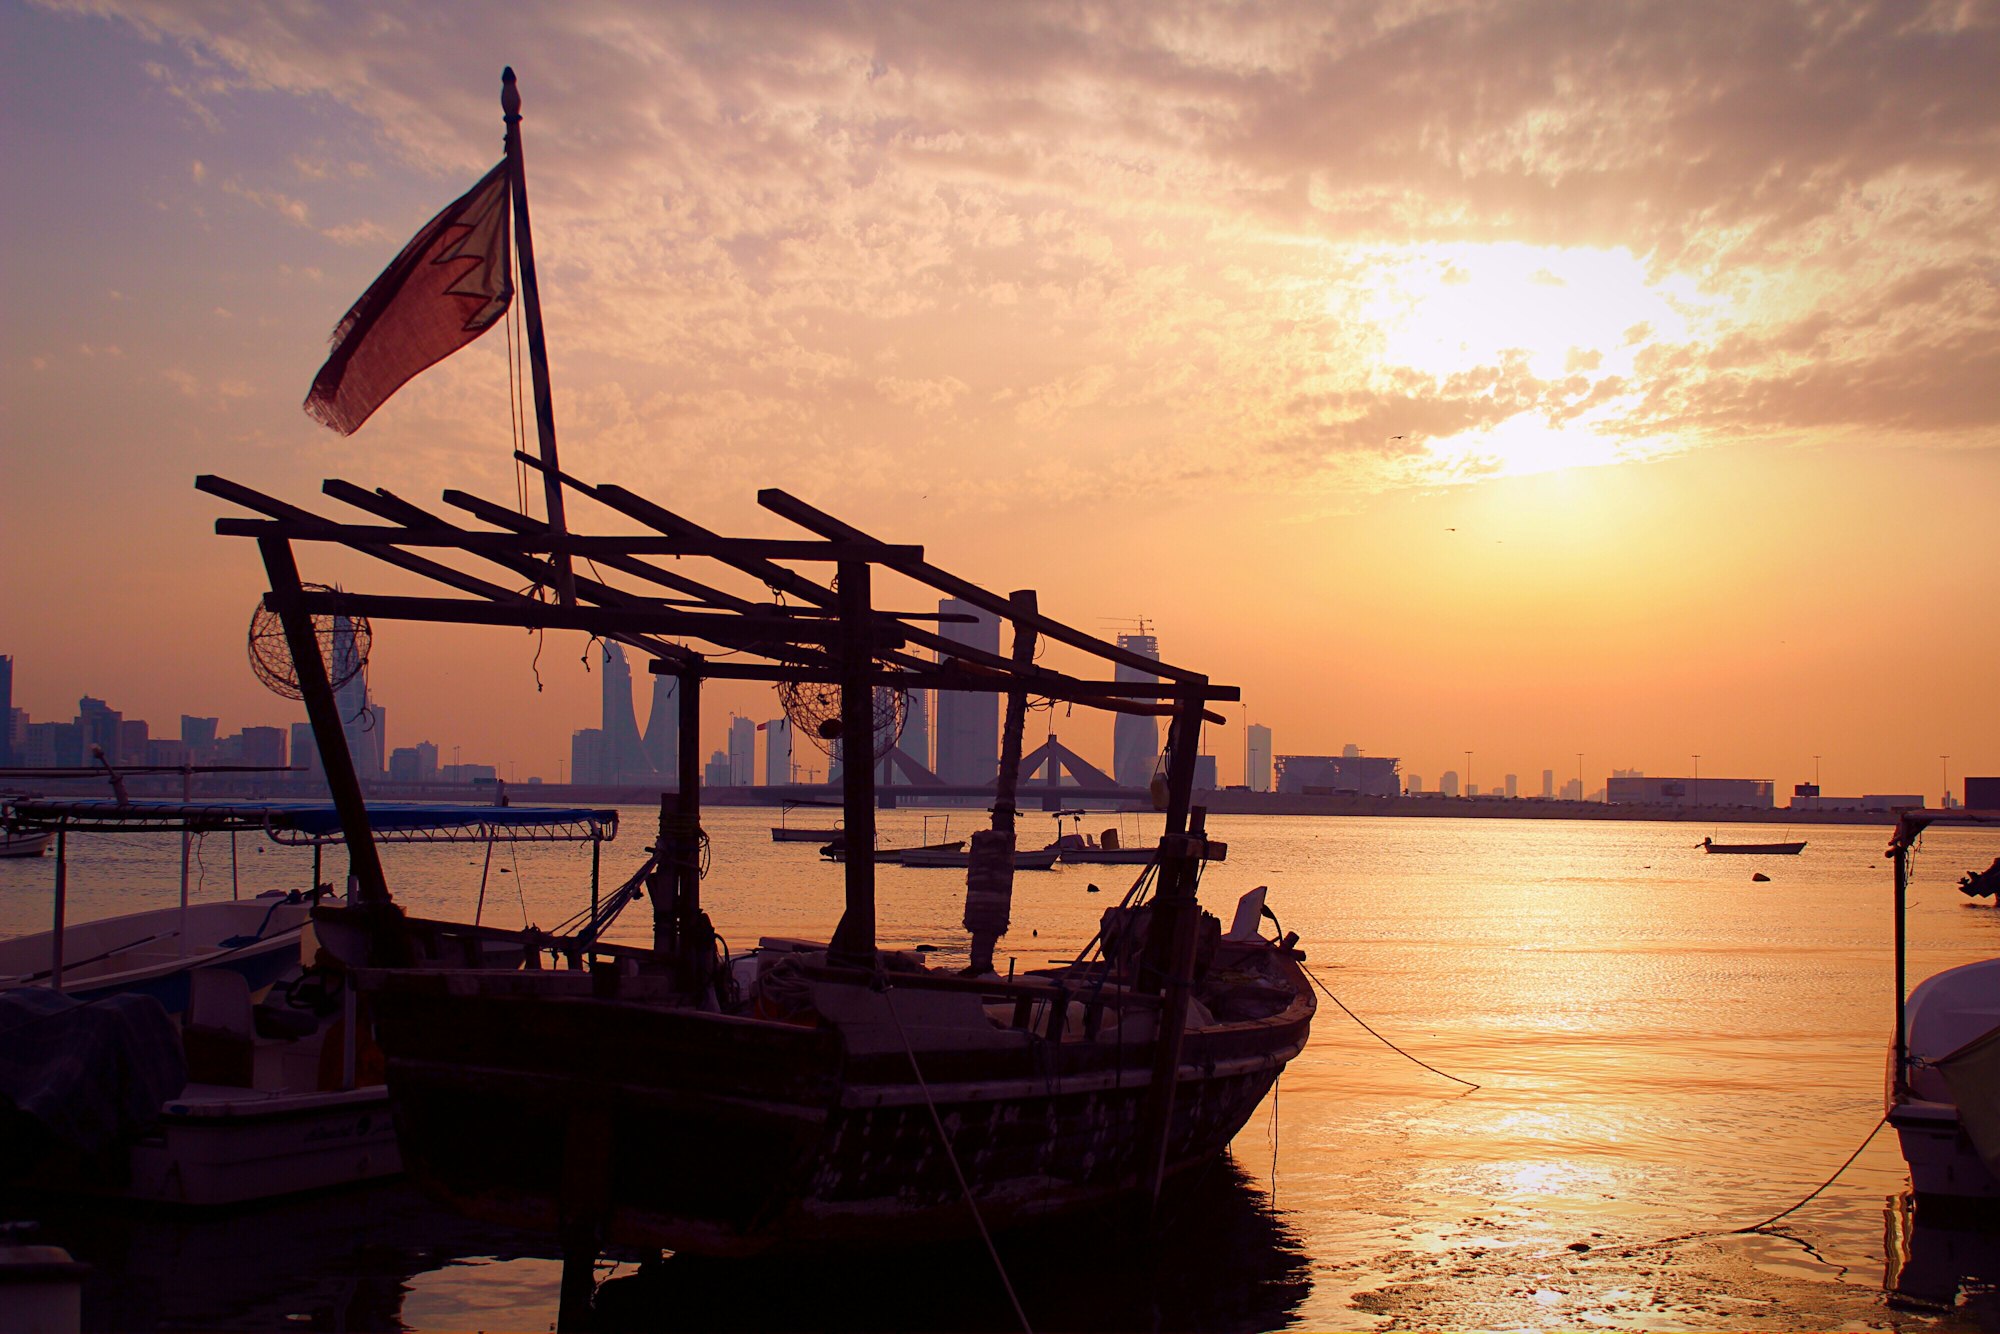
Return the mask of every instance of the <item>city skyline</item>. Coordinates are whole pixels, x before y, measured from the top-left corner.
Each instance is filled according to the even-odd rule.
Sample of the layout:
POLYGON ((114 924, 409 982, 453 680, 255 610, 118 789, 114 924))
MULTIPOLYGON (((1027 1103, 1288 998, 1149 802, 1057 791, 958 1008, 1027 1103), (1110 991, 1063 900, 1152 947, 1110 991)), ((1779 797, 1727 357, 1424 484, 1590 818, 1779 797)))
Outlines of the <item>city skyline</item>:
MULTIPOLYGON (((0 589, 19 706, 49 718, 87 689, 151 718, 187 708, 275 727, 296 719, 241 667, 241 629, 263 585, 253 554, 212 537, 218 506, 189 487, 206 470, 303 496, 328 475, 367 476, 427 504, 447 485, 510 497, 505 351, 490 337, 415 380, 349 440, 298 412, 329 328, 417 225, 469 185, 498 153, 497 68, 519 64, 563 459, 575 471, 678 497, 722 529, 782 534, 752 493, 776 483, 1081 625, 1149 615, 1184 659, 1240 686, 1291 751, 1325 754, 1347 740, 1436 774, 1472 750, 1484 772, 1683 766, 1799 783, 1820 755, 1827 790, 1939 791, 1939 773, 2000 769, 1996 563, 1980 555, 2000 486, 1993 350, 1997 117, 1980 77, 1992 31, 1949 7, 1821 27, 1794 10, 1630 10, 1613 61, 1603 31, 1471 2, 1422 25, 1362 6, 1351 24, 1283 6, 1233 22, 1081 25, 1047 10, 942 23, 918 8, 765 20, 697 6, 623 23, 556 22, 529 4, 470 22, 446 7, 373 25, 309 10, 235 14, 112 0, 88 12, 16 5, 0 15, 10 78, 8 320, 0 347, 10 446, 0 519, 16 567, 64 571, 64 598, 25 578, 0 589)), ((602 685, 579 638, 378 626, 372 685, 402 718, 547 776, 602 685)), ((769 717, 768 693, 724 684, 703 701, 710 744, 732 713, 769 717)), ((1241 773, 1240 720, 1207 738, 1225 775, 1241 773)), ((1079 717, 1059 730, 1095 756, 1110 725, 1079 717)))

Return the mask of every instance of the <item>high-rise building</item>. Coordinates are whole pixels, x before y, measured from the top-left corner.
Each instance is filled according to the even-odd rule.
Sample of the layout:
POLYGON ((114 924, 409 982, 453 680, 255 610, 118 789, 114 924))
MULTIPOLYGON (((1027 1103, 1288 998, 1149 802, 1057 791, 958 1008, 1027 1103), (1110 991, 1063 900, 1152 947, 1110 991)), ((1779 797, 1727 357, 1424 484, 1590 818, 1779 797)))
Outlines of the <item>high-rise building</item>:
POLYGON ((277 727, 254 726, 243 728, 240 735, 243 763, 274 768, 285 768, 286 736, 285 730, 277 727))
MULTIPOLYGON (((1157 719, 1150 716, 1118 713, 1114 722, 1113 751, 1113 778, 1124 787, 1145 787, 1149 785, 1159 761, 1160 743, 1157 719)), ((1157 660, 1159 653, 1157 637, 1149 633, 1118 634, 1115 641, 1119 648, 1157 660)), ((1116 665, 1115 678, 1118 682, 1155 683, 1159 678, 1155 675, 1124 663, 1116 665)))
POLYGON ((715 750, 703 770, 702 779, 703 786, 718 787, 730 785, 732 776, 732 762, 727 752, 723 750, 715 750))
POLYGON ((928 769, 931 765, 927 700, 928 692, 921 690, 909 690, 907 694, 907 710, 903 728, 898 738, 895 749, 911 759, 918 765, 928 769))
POLYGON ((337 613, 333 619, 330 670, 334 680, 347 679, 334 690, 336 707, 349 754, 358 779, 363 782, 378 780, 386 774, 387 747, 386 712, 374 704, 367 686, 365 663, 360 658, 352 619, 337 613))
POLYGON ((1447 770, 1440 776, 1438 790, 1440 795, 1447 798, 1455 798, 1459 796, 1459 787, 1460 781, 1458 773, 1452 770, 1447 770))
POLYGON ((302 770, 314 777, 322 777, 324 772, 320 762, 311 724, 307 723, 293 723, 290 728, 290 765, 295 770, 302 770))
POLYGON ((762 724, 759 729, 765 733, 766 785, 780 785, 792 782, 792 762, 793 728, 788 718, 782 716, 762 724))
POLYGON ((1553 769, 1544 769, 1542 777, 1542 798, 1546 800, 1553 798, 1555 792, 1554 773, 1553 769))
POLYGON ((730 769, 729 785, 746 787, 754 784, 756 725, 750 718, 732 715, 728 732, 728 750, 730 769))
POLYGON ((606 782, 605 771, 606 748, 602 728, 585 728, 572 733, 570 780, 574 784, 594 785, 606 782))
POLYGON ((218 739, 219 718, 182 715, 180 719, 180 738, 186 747, 192 763, 198 764, 208 762, 218 739))
POLYGON ((0 655, 0 767, 16 763, 13 744, 12 693, 13 660, 11 655, 0 655))
POLYGON ((119 724, 119 742, 114 760, 119 764, 138 765, 147 763, 147 750, 149 738, 149 725, 144 720, 126 719, 119 724))
POLYGON ((75 721, 81 735, 84 761, 89 763, 94 761, 96 751, 101 751, 105 758, 114 763, 118 762, 122 714, 109 708, 103 700, 85 696, 79 700, 78 714, 75 721))
POLYGON ((1405 788, 1406 793, 1413 795, 1421 794, 1424 790, 1422 776, 1413 774, 1406 777, 1405 788))
POLYGON ((643 740, 645 753, 656 774, 669 779, 675 778, 679 771, 678 743, 679 739, 678 693, 679 679, 673 675, 654 674, 649 716, 643 740))
POLYGON ((1507 799, 1516 799, 1518 794, 1517 790, 1518 784, 1517 775, 1508 772, 1503 778, 1504 794, 1507 799))
POLYGON ((621 644, 609 639, 602 641, 602 695, 601 728, 603 732, 607 775, 602 781, 618 783, 645 781, 654 775, 654 769, 638 731, 634 709, 631 672, 621 644))
POLYGON ((1247 730, 1248 773, 1246 777, 1246 785, 1254 792, 1270 792, 1272 788, 1273 733, 1269 727, 1259 724, 1249 724, 1247 730))
POLYGON ((1203 754, 1196 757, 1193 785, 1194 789, 1200 791, 1216 791, 1220 789, 1217 757, 1211 754, 1203 754))
MULTIPOLYGON (((944 783, 956 785, 986 785, 996 781, 999 755, 999 701, 997 693, 940 690, 936 700, 936 763, 933 769, 944 783)), ((966 601, 948 598, 939 601, 940 614, 972 616, 972 622, 942 622, 938 633, 947 638, 993 655, 999 654, 1000 628, 997 618, 966 601)))

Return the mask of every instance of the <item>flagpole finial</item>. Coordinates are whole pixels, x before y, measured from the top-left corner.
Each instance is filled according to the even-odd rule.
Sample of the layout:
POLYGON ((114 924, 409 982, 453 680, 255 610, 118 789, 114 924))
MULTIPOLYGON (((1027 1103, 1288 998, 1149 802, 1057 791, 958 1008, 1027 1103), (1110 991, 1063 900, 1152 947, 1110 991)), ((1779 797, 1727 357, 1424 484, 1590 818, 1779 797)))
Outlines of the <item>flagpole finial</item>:
POLYGON ((509 66, 503 69, 502 82, 501 103, 506 119, 510 122, 517 121, 520 117, 520 98, 516 84, 514 70, 509 66))

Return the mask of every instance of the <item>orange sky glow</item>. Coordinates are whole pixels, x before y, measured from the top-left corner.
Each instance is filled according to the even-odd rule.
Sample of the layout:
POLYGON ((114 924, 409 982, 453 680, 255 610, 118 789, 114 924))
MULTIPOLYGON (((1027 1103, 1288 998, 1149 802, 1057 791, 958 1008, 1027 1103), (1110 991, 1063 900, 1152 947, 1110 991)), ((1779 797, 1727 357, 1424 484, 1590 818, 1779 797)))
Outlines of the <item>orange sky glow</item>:
MULTIPOLYGON (((211 533, 226 507, 191 488, 208 471, 306 505, 336 476, 430 503, 451 486, 513 504, 505 340, 497 331, 410 384, 349 439, 298 410, 335 321, 417 227, 500 156, 499 68, 517 68, 563 462, 731 533, 794 535, 753 499, 776 485, 999 591, 1035 587, 1046 611, 1090 630, 1146 616, 1169 658, 1243 687, 1246 706, 1205 740, 1239 782, 1243 713, 1274 728, 1278 752, 1394 754, 1429 786, 1473 751, 1473 782, 1602 780, 1611 767, 1808 782, 1817 754, 1827 791, 1924 793, 2000 765, 2000 97, 2000 9, 1991 3, 1497 3, 793 6, 770 4, 248 7, 194 0, 85 0, 0 8, 5 321, 0 321, 0 652, 15 655, 15 705, 65 720, 87 692, 173 736, 181 712, 221 715, 225 730, 303 716, 250 677, 242 637, 262 582, 252 546, 211 533)), ((556 778, 573 730, 597 722, 581 637, 482 631, 381 625, 371 674, 396 746, 426 738, 517 775, 556 778)), ((777 712, 766 686, 713 685, 706 728, 777 712)), ((1032 723, 1107 761, 1109 722, 1081 711, 1032 723)), ((360 559, 308 555, 306 577, 360 583, 360 559)))

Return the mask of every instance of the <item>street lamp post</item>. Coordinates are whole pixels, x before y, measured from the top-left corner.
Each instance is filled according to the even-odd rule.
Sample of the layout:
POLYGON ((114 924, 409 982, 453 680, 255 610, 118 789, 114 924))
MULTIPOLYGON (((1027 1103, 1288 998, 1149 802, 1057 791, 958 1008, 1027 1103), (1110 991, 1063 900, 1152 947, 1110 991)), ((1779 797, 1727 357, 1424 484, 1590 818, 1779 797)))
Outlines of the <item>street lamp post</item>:
POLYGON ((1948 765, 1949 755, 1941 755, 1941 780, 1943 791, 1940 805, 1947 808, 1950 803, 1950 795, 1948 773, 1948 765))
POLYGON ((1577 777, 1577 801, 1582 802, 1585 796, 1583 761, 1584 756, 1582 752, 1577 752, 1576 757, 1578 762, 1577 777))

